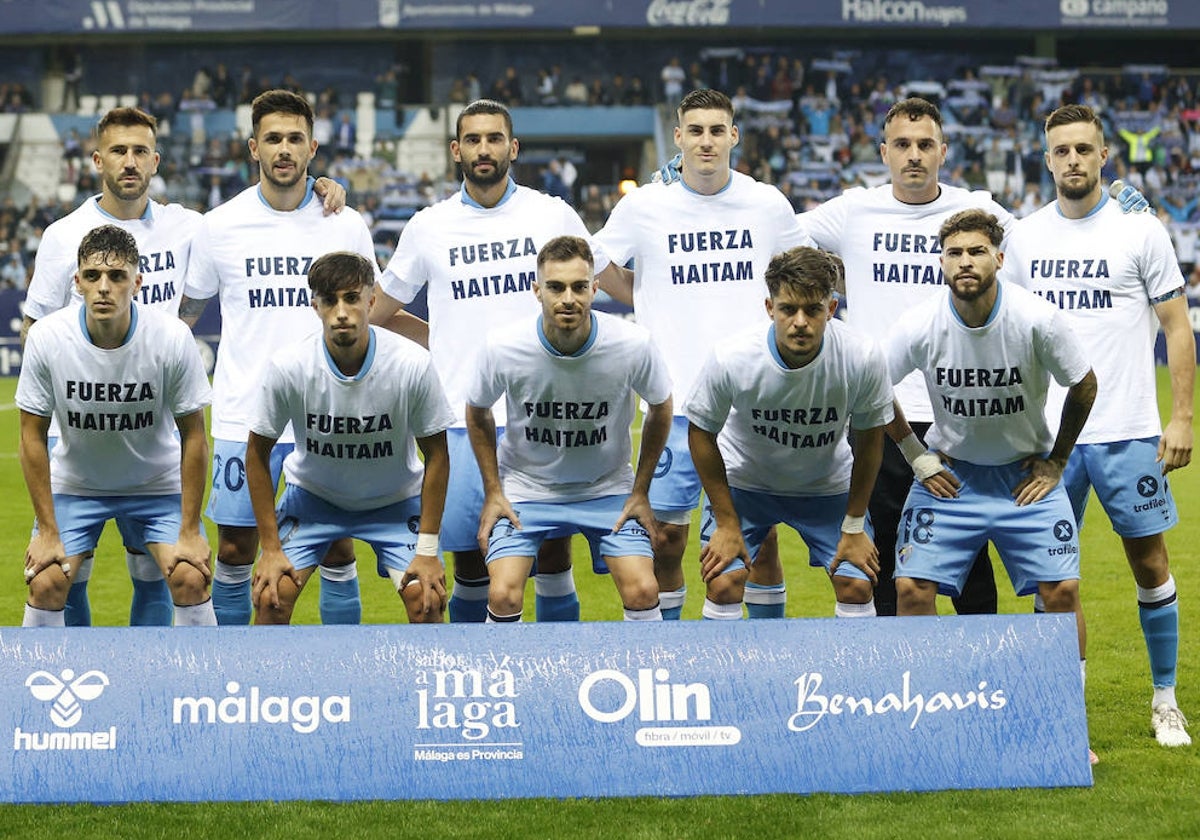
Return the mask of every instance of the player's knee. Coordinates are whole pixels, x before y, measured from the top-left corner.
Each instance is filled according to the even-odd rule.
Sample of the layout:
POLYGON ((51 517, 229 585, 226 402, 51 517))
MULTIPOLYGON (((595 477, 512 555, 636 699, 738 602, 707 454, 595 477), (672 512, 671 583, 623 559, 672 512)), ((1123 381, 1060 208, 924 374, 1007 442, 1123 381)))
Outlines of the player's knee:
POLYGON ((281 598, 278 605, 271 605, 261 599, 256 603, 255 624, 260 625, 285 625, 289 624, 293 613, 294 603, 285 601, 281 598))
POLYGON ((937 588, 932 582, 919 580, 914 578, 900 577, 895 579, 897 599, 897 612, 901 615, 913 615, 926 613, 935 600, 937 588))
POLYGON ((29 603, 36 608, 51 610, 58 610, 64 608, 70 587, 66 576, 58 565, 45 568, 29 582, 29 603))
POLYGON ((524 580, 518 581, 501 578, 492 578, 489 588, 489 610, 498 615, 511 615, 523 610, 524 580))
POLYGON ((321 561, 321 566, 336 567, 341 567, 354 564, 356 560, 353 548, 353 541, 349 539, 341 539, 332 543, 329 549, 321 561))
POLYGON ((706 597, 715 604, 734 604, 743 602, 747 573, 745 569, 738 569, 718 576, 706 584, 706 597))
POLYGON ((659 591, 657 581, 652 575, 643 575, 625 583, 620 593, 623 605, 627 610, 636 611, 651 609, 659 600, 659 591))
POLYGON ((1039 591, 1047 612, 1073 612, 1079 607, 1079 592, 1078 581, 1073 579, 1039 584, 1039 591))
POLYGON ((537 556, 537 567, 539 574, 551 574, 569 570, 571 567, 570 538, 556 538, 546 540, 542 543, 537 556))
POLYGON ((204 576, 199 569, 187 563, 178 563, 172 571, 167 581, 174 603, 186 606, 202 603, 208 596, 208 586, 204 576))
POLYGON ((444 609, 437 602, 429 611, 425 610, 424 586, 416 584, 406 587, 401 594, 405 607, 408 620, 410 624, 437 624, 444 623, 444 609))
POLYGON ((255 557, 258 542, 256 529, 250 528, 240 528, 222 527, 218 529, 217 558, 220 562, 230 565, 251 565, 255 557))
POLYGON ((845 577, 836 575, 832 579, 834 583, 836 601, 846 604, 866 604, 872 600, 874 593, 870 581, 862 579, 845 577))
POLYGON ((680 564, 685 551, 688 537, 688 526, 665 523, 660 522, 658 526, 659 540, 655 547, 654 563, 656 572, 678 568, 680 564))

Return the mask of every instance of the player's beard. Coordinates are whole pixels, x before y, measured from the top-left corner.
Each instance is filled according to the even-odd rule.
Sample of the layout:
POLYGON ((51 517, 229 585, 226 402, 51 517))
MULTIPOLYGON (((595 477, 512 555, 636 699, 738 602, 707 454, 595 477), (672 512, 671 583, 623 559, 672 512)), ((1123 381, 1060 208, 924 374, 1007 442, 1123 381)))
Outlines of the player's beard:
POLYGON ((114 176, 106 174, 103 178, 105 189, 118 199, 124 201, 132 201, 142 198, 149 189, 150 178, 139 173, 136 185, 122 183, 121 178, 126 173, 122 172, 114 176))
POLYGON ((274 176, 272 168, 260 165, 260 174, 263 179, 277 188, 284 189, 292 187, 307 177, 307 171, 306 166, 301 166, 298 161, 296 163, 293 176, 285 180, 274 176))
POLYGON ((491 174, 481 175, 476 173, 473 166, 461 165, 464 179, 479 187, 489 187, 507 180, 511 162, 507 159, 498 159, 493 161, 493 168, 491 174))
POLYGON ((1086 177, 1082 186, 1064 182, 1056 184, 1059 194, 1064 198, 1070 200, 1080 200, 1085 198, 1094 191, 1099 182, 1098 176, 1094 177, 1086 177))
POLYGON ((976 288, 968 292, 960 292, 956 282, 951 284, 951 291, 955 298, 967 302, 976 300, 984 296, 994 285, 996 281, 994 273, 989 278, 980 276, 976 288))

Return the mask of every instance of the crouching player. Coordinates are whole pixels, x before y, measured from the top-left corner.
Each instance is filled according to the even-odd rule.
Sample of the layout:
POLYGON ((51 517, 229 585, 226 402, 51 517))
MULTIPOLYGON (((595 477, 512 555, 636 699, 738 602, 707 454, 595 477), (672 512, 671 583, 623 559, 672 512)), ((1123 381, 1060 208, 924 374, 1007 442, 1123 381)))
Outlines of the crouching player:
POLYGON ((624 606, 625 620, 661 620, 652 549, 654 519, 648 498, 650 482, 670 429, 672 410, 669 374, 647 331, 622 319, 591 311, 596 288, 592 253, 585 239, 563 235, 549 241, 538 254, 534 292, 543 309, 540 317, 491 332, 468 394, 465 419, 472 447, 479 463, 485 494, 478 536, 491 576, 487 622, 515 622, 521 619, 526 581, 542 540, 581 532, 607 564, 624 606), (635 392, 649 404, 642 428, 642 441, 635 474, 630 465, 635 392), (492 404, 505 395, 509 422, 498 453, 492 404))
POLYGON ((768 323, 739 333, 715 345, 684 407, 689 421, 689 447, 707 498, 701 529, 701 572, 708 591, 702 614, 709 619, 740 619, 749 565, 770 528, 781 522, 793 527, 808 545, 811 565, 825 567, 834 587, 837 617, 874 617, 873 586, 879 568, 878 557, 865 515, 882 456, 884 426, 893 419, 893 399, 884 356, 874 344, 833 318, 838 303, 832 292, 840 282, 842 269, 839 258, 811 247, 796 247, 773 257, 766 271, 768 323), (852 453, 845 434, 848 426, 855 430, 856 446, 852 453))
POLYGON ((38 524, 25 556, 25 576, 29 591, 23 626, 63 626, 67 594, 83 559, 93 551, 107 519, 115 519, 126 545, 150 553, 166 579, 174 606, 175 625, 216 625, 209 589, 212 577, 210 549, 199 520, 208 455, 203 412, 212 395, 199 353, 187 327, 172 315, 133 304, 142 282, 137 244, 130 233, 111 224, 87 232, 78 248, 75 284, 84 304, 51 313, 30 328, 15 400, 20 409, 20 461, 38 524), (51 415, 58 420, 62 433, 51 455, 46 444, 51 415))
POLYGON ((363 540, 375 550, 379 575, 390 579, 402 598, 410 623, 441 623, 446 601, 445 579, 437 541, 445 500, 449 463, 445 431, 454 419, 427 351, 404 338, 369 326, 368 315, 374 293, 375 270, 369 261, 356 253, 334 252, 314 260, 307 279, 322 330, 280 350, 268 365, 247 446, 247 480, 262 547, 253 587, 257 624, 288 624, 298 597, 333 541, 351 537, 363 540), (290 421, 297 443, 284 462, 285 488, 277 510, 269 466, 271 449, 290 421), (424 470, 417 455, 418 446, 424 458, 424 470))

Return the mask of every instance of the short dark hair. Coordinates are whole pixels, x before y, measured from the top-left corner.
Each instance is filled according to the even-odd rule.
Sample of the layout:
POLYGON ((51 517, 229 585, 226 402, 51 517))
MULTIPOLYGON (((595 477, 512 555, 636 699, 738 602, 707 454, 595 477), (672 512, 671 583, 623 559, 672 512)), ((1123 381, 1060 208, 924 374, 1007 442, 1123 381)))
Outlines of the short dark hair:
POLYGON ((578 236, 564 235, 553 238, 540 249, 537 258, 537 266, 540 275, 541 268, 548 262, 564 262, 577 258, 583 259, 590 267, 594 267, 594 257, 588 241, 578 236))
POLYGON ((456 139, 462 139, 462 125, 465 118, 477 115, 499 115, 503 117, 506 130, 511 141, 513 134, 513 125, 510 111, 505 105, 497 101, 489 99, 478 99, 467 105, 459 114, 456 121, 456 139))
POLYGON ((301 95, 287 90, 276 89, 263 92, 252 101, 252 131, 256 136, 261 121, 265 116, 275 113, 289 114, 303 117, 306 122, 309 134, 312 134, 314 119, 313 110, 307 99, 301 95))
POLYGON ((1079 104, 1071 104, 1062 106, 1054 110, 1046 119, 1044 129, 1047 134, 1052 129, 1064 125, 1076 123, 1087 123, 1093 125, 1103 137, 1103 125, 1099 117, 1091 107, 1079 104))
POLYGON ((939 230, 939 242, 943 244, 950 236, 959 233, 980 231, 985 234, 993 246, 999 246, 1004 239, 1004 231, 997 218, 992 214, 980 209, 967 209, 954 214, 943 223, 939 230))
POLYGON ((943 120, 939 109, 933 102, 917 97, 910 97, 893 103, 885 116, 883 126, 885 138, 887 128, 890 123, 902 116, 914 122, 926 117, 931 118, 940 131, 943 132, 943 120))
POLYGON ((136 269, 139 265, 139 253, 136 241, 131 233, 115 225, 107 224, 92 229, 84 236, 77 251, 77 264, 81 265, 92 256, 99 254, 103 256, 106 263, 111 263, 114 258, 124 263, 133 265, 136 269))
POLYGON ((683 97, 677 110, 680 125, 683 125, 683 114, 693 110, 720 110, 726 112, 732 121, 734 114, 734 109, 731 101, 727 95, 720 91, 706 88, 691 91, 683 97))
POLYGON ((783 286, 805 297, 827 298, 844 283, 844 267, 840 257, 829 252, 806 246, 797 246, 772 257, 764 276, 770 296, 775 299, 783 286))
POLYGON ((315 298, 326 298, 339 291, 363 287, 372 288, 375 282, 375 274, 374 267, 368 259, 359 254, 345 251, 338 251, 325 254, 318 258, 311 264, 307 277, 308 285, 315 298))
POLYGON ((157 121, 155 117, 139 109, 131 107, 117 107, 106 112, 95 127, 95 136, 98 140, 109 127, 132 127, 143 126, 149 129, 153 135, 157 136, 157 121))

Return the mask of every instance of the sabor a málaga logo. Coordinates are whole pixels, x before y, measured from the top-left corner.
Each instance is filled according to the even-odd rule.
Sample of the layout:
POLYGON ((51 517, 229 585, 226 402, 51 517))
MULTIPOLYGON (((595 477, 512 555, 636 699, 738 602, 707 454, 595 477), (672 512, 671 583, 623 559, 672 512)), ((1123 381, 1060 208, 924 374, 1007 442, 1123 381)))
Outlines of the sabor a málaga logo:
POLYGON ((603 669, 588 674, 580 684, 577 696, 581 709, 589 718, 602 724, 617 724, 636 714, 637 719, 645 725, 635 731, 636 744, 645 747, 733 746, 741 741, 741 731, 735 726, 709 725, 713 717, 711 692, 705 683, 672 683, 669 669, 660 667, 638 669, 635 678, 615 669, 603 669))

